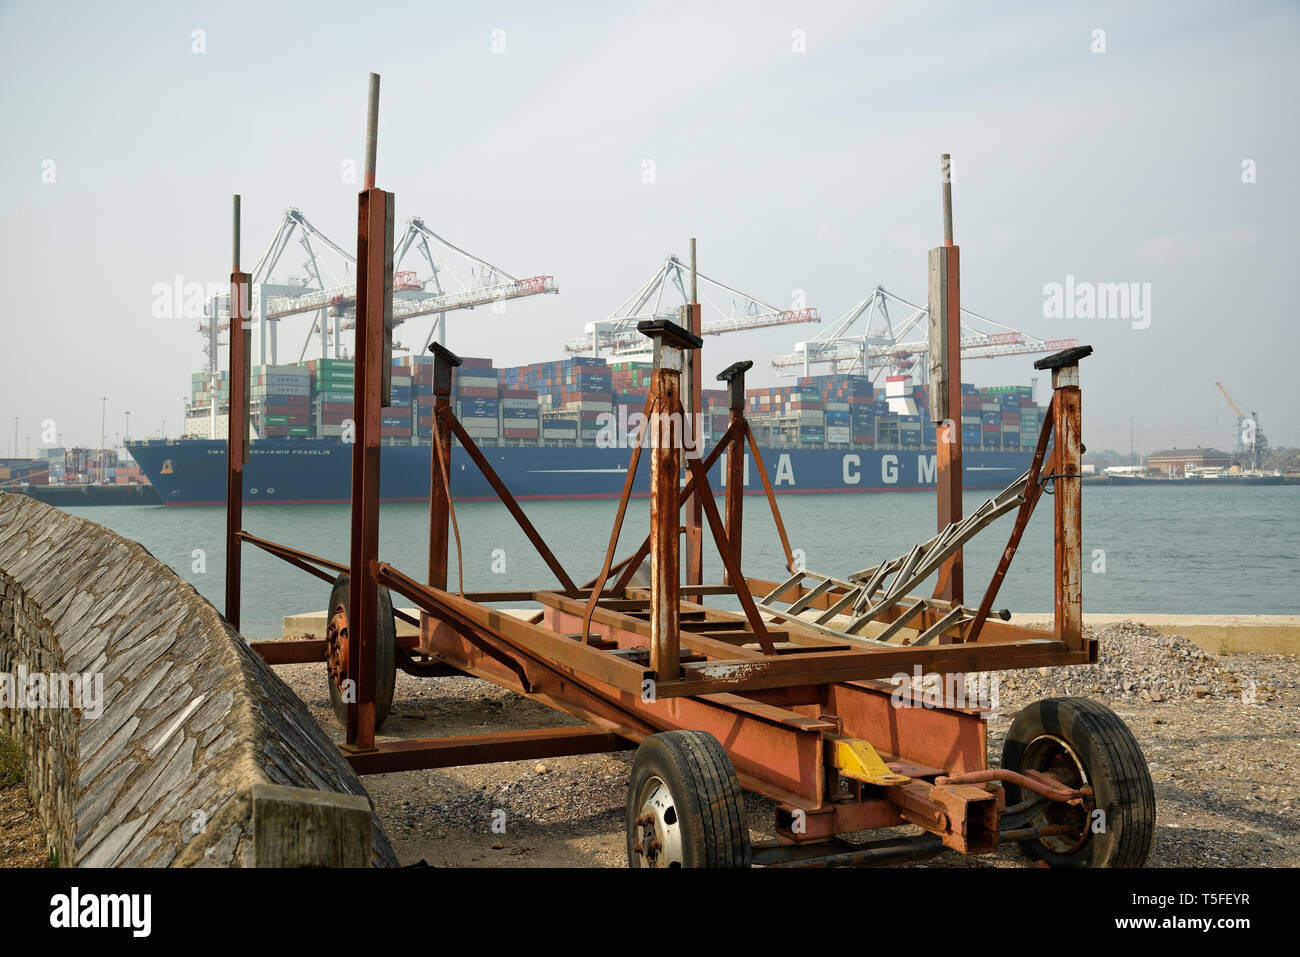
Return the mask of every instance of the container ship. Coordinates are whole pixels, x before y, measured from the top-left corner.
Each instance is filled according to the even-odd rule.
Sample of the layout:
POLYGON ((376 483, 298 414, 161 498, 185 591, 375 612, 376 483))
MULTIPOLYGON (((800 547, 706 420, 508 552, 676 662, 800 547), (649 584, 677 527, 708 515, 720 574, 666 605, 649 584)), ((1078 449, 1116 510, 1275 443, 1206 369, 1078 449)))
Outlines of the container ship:
MULTIPOLYGON (((652 369, 649 362, 581 356, 499 369, 487 358, 464 358, 453 379, 452 403, 455 413, 512 493, 524 500, 617 497, 621 492, 635 434, 634 415, 643 411, 652 369)), ((795 385, 747 389, 747 414, 773 488, 777 494, 903 491, 934 488, 936 428, 930 417, 927 386, 902 375, 886 376, 883 394, 866 375, 829 374, 799 378, 795 385)), ((324 504, 350 501, 354 365, 350 358, 319 358, 294 365, 254 366, 250 391, 251 453, 245 472, 246 504, 324 504)), ((224 506, 229 373, 195 373, 183 439, 129 442, 129 451, 167 506, 224 506)), ((1030 386, 977 387, 962 385, 964 485, 972 489, 1001 488, 1027 469, 1045 411, 1036 404, 1030 386)), ((434 398, 432 355, 393 358, 391 399, 382 416, 381 501, 426 502, 430 488, 434 398)), ((453 443, 451 477, 453 494, 461 501, 492 500, 496 496, 459 444, 453 443)), ((703 414, 693 430, 707 451, 725 431, 729 417, 725 389, 703 390, 703 414)), ((748 492, 762 495, 762 482, 747 454, 744 472, 748 492)), ((648 495, 648 470, 640 470, 633 494, 648 495)), ((723 487, 721 462, 710 475, 716 489, 723 487)))

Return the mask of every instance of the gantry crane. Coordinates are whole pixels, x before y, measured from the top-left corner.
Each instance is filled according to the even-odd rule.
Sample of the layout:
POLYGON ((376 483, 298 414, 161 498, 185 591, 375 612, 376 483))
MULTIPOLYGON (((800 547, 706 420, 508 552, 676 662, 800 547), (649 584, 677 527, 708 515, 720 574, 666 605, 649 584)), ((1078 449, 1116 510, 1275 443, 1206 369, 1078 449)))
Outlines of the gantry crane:
MULTIPOLYGON (((928 308, 908 301, 876 285, 870 294, 812 340, 796 343, 796 352, 774 356, 771 364, 782 376, 811 375, 813 365, 830 365, 834 373, 879 376, 882 371, 893 374, 905 374, 918 367, 923 377, 929 365, 924 360, 928 352, 928 308), (906 310, 897 318, 889 312, 891 304, 906 310), (851 332, 860 320, 866 320, 862 335, 851 332), (908 339, 909 334, 919 334, 920 338, 908 339)), ((1011 355, 1049 353, 1075 347, 1079 343, 1074 339, 1044 340, 962 308, 961 358, 992 358, 1011 355)))
MULTIPOLYGON (((320 333, 321 356, 330 355, 329 331, 332 319, 334 355, 340 355, 339 332, 355 328, 356 283, 354 278, 355 257, 311 224, 298 208, 289 208, 284 215, 275 236, 251 272, 253 313, 261 328, 261 361, 276 363, 278 321, 294 315, 317 312, 316 321, 308 331, 299 359, 305 355, 313 334, 320 333), (273 283, 268 281, 295 232, 307 254, 306 277, 293 284, 273 283), (341 271, 334 271, 317 253, 312 240, 329 249, 341 262, 341 271), (330 280, 327 286, 322 267, 330 280)), ((393 327, 425 315, 438 315, 423 345, 426 349, 436 332, 441 343, 445 343, 445 313, 559 290, 552 276, 544 275, 520 279, 461 248, 431 230, 420 217, 412 217, 394 244, 393 327), (415 270, 400 270, 403 259, 413 248, 419 251, 431 270, 430 279, 420 280, 415 270), (454 265, 455 257, 467 264, 459 269, 454 265), (444 283, 444 275, 452 280, 450 287, 444 283)), ((208 319, 199 328, 208 338, 209 369, 214 371, 218 334, 229 327, 228 296, 222 295, 209 302, 208 319)))
MULTIPOLYGON (((597 357, 604 350, 612 354, 641 354, 645 352, 645 337, 637 333, 637 324, 643 320, 662 319, 678 320, 677 306, 691 301, 687 292, 690 276, 690 266, 671 253, 654 275, 605 319, 587 324, 584 336, 570 340, 565 347, 568 353, 590 353, 597 357)), ((696 270, 697 287, 708 286, 731 297, 727 309, 702 292, 698 293, 701 307, 707 306, 715 316, 701 319, 701 331, 704 336, 786 324, 820 322, 818 311, 810 307, 780 309, 707 276, 696 270)))

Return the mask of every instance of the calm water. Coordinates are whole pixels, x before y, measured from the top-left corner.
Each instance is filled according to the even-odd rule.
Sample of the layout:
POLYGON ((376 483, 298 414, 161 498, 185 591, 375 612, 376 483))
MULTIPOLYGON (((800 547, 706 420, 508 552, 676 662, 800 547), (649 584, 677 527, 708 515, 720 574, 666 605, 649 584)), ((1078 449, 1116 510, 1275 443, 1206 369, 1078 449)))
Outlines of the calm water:
MULTIPOLYGON (((1084 608, 1091 612, 1300 614, 1300 485, 1249 489, 1222 487, 1161 489, 1084 487, 1084 608)), ((804 551, 809 570, 842 576, 902 553, 934 533, 935 495, 920 493, 786 495, 777 499, 793 546, 804 551)), ((69 510, 140 542, 220 608, 224 602, 224 510, 219 508, 98 507, 69 510)), ((467 502, 456 509, 462 537, 466 589, 554 587, 554 578, 501 505, 467 502)), ((243 632, 251 637, 278 636, 284 615, 323 608, 329 591, 324 583, 252 547, 244 547, 243 632)), ((576 581, 597 575, 618 503, 603 500, 523 503, 526 512, 576 581)), ((245 509, 245 528, 253 534, 340 561, 348 558, 348 510, 346 506, 259 506, 245 509)), ((1051 609, 1050 499, 1043 497, 1002 589, 996 606, 1025 612, 1051 609)), ((381 508, 381 557, 421 580, 427 571, 427 507, 394 503, 381 508)), ((750 576, 783 578, 780 545, 763 497, 745 500, 744 567, 750 576)), ((1012 516, 1005 516, 966 548, 968 602, 981 595, 1010 531, 1012 516)), ((631 550, 648 532, 646 500, 632 501, 618 555, 631 550)), ((706 581, 720 581, 720 563, 706 532, 706 581)), ((973 510, 988 494, 967 493, 965 510, 973 510)), ((455 588, 455 550, 450 579, 455 588)))

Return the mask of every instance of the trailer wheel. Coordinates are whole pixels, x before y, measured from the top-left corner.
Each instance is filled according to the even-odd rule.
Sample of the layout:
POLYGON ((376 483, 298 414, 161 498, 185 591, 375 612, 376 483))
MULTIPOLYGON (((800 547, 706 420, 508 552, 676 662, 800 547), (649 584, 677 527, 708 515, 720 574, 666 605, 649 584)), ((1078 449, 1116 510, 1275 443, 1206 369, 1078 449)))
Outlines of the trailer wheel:
MULTIPOLYGON (((349 576, 341 573, 332 587, 327 613, 327 668, 331 701, 337 720, 345 726, 347 721, 347 705, 340 690, 344 682, 355 677, 348 674, 348 658, 350 607, 349 576)), ((375 730, 379 729, 389 713, 394 693, 396 673, 396 628, 390 593, 381 587, 378 591, 378 621, 376 633, 375 664, 375 730)))
MULTIPOLYGON (((1155 797, 1147 763, 1131 731, 1113 711, 1098 702, 1084 698, 1050 698, 1033 703, 1017 714, 1006 736, 1001 767, 1020 772, 1035 770, 1051 773, 1072 789, 1090 784, 1094 794, 1082 807, 1053 801, 1032 823, 1036 826, 1069 824, 1076 828, 1068 833, 1023 841, 1019 846, 1029 857, 1062 867, 1141 867, 1150 851, 1155 821, 1155 797)), ((1013 784, 1004 783, 1008 807, 1033 796, 1013 784)))
POLYGON ((747 866, 749 855, 748 829, 741 790, 729 758, 717 739, 706 731, 680 730, 650 735, 639 746, 632 767, 627 806, 627 844, 629 865, 634 868, 655 867, 705 867, 726 868, 747 866))

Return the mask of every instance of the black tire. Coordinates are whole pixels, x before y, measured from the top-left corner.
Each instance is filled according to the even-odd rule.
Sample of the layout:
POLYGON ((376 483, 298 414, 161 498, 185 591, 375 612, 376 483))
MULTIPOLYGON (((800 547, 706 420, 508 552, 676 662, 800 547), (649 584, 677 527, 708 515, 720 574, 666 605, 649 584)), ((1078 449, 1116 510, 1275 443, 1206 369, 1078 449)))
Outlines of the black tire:
MULTIPOLYGON (((375 654, 375 731, 379 730, 389 713, 394 695, 396 675, 396 627, 390 593, 381 587, 378 591, 378 618, 375 654)), ((350 583, 348 574, 340 574, 333 585, 326 614, 327 628, 332 617, 340 610, 350 622, 350 583)), ((328 681, 331 701, 337 720, 346 727, 347 705, 336 682, 332 679, 328 681)))
MULTIPOLYGON (((1053 801, 1033 823, 1068 823, 1080 825, 1076 834, 1023 841, 1019 846, 1030 857, 1058 867, 1142 867, 1149 855, 1155 824, 1155 795, 1149 769, 1137 741, 1122 720, 1106 706, 1087 698, 1050 698, 1033 703, 1017 714, 1007 734, 1002 757, 1002 768, 1017 771, 1036 770, 1052 772, 1073 789, 1086 782, 1095 790, 1092 799, 1083 809, 1053 801)), ((1008 808, 1031 795, 1014 784, 1004 783, 1008 808)))
POLYGON ((705 731, 681 730, 651 735, 640 744, 633 762, 627 802, 627 856, 631 867, 696 867, 729 868, 749 865, 749 838, 742 793, 729 758, 717 739, 705 731), (653 799, 659 803, 652 822, 646 822, 642 810, 653 799), (660 841, 659 850, 651 850, 651 841, 660 841))

